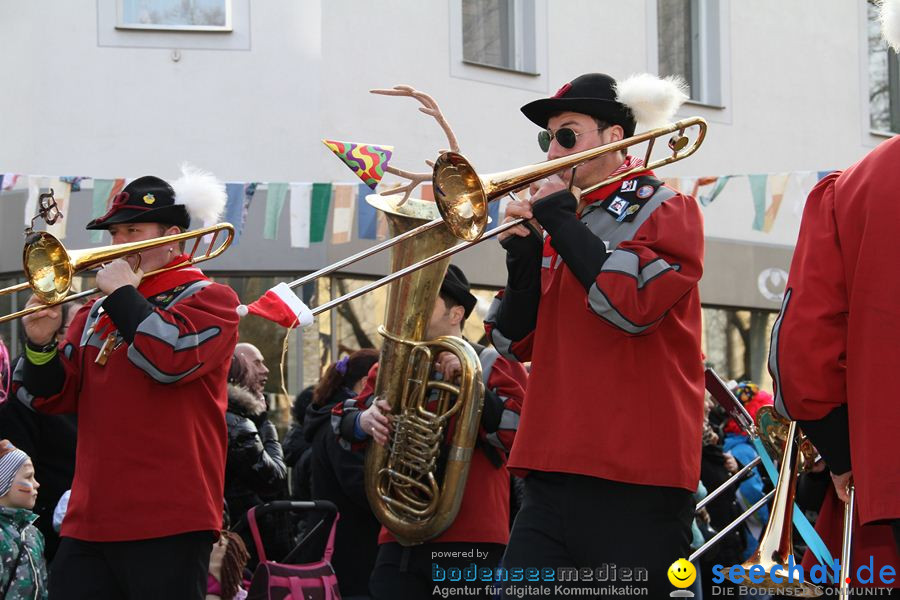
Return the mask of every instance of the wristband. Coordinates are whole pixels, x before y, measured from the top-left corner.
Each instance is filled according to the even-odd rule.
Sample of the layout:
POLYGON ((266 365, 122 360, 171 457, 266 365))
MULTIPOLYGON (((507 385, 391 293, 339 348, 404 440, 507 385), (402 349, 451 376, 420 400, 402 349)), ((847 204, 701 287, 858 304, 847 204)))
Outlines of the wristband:
POLYGON ((58 346, 54 343, 49 344, 42 347, 35 347, 29 341, 26 345, 25 350, 26 359, 33 365, 40 366, 47 364, 57 356, 58 350, 58 346))

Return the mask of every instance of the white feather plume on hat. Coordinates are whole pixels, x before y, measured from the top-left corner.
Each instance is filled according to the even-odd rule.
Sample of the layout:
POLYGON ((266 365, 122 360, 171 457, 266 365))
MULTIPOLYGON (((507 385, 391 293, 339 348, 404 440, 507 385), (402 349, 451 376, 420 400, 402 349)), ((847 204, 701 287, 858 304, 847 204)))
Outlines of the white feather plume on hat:
POLYGON ((896 52, 900 52, 900 0, 883 0, 880 4, 880 18, 882 29, 882 34, 887 43, 891 45, 896 52))
POLYGON ((171 183, 173 189, 175 193, 175 203, 184 205, 190 217, 204 224, 216 223, 221 215, 226 205, 227 197, 224 184, 210 173, 197 168, 185 162, 181 168, 182 176, 171 183))
POLYGON ((618 101, 630 108, 637 123, 636 131, 645 131, 665 125, 671 122, 679 107, 688 99, 687 86, 681 78, 676 76, 669 76, 663 79, 648 73, 643 73, 630 76, 625 80, 616 84, 616 92, 618 101))

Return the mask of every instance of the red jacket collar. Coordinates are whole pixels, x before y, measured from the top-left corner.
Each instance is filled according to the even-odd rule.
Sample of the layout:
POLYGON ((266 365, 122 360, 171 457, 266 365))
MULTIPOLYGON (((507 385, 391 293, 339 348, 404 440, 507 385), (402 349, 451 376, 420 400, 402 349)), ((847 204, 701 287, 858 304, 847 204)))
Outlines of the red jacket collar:
MULTIPOLYGON (((652 171, 646 170, 637 171, 618 181, 606 185, 592 192, 584 197, 586 201, 585 206, 604 200, 621 188, 623 182, 647 175, 652 175, 652 171)), ((609 175, 614 176, 620 173, 643 165, 643 160, 632 156, 628 155, 620 166, 609 175)))
MULTIPOLYGON (((186 266, 181 268, 177 268, 144 278, 137 288, 140 294, 145 297, 149 297, 174 288, 180 285, 191 282, 207 279, 200 269, 192 266, 186 266)), ((186 263, 189 259, 188 255, 180 254, 162 268, 167 268, 182 263, 186 263)))

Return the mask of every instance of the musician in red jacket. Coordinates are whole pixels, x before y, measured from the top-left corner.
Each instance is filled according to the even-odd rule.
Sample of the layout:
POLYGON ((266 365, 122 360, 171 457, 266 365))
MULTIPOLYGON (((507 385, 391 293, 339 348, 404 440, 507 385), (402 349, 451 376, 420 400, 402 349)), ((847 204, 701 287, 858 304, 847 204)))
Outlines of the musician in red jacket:
MULTIPOLYGON (((379 552, 370 581, 370 591, 374 600, 392 600, 396 598, 431 598, 435 588, 469 588, 470 596, 490 598, 485 581, 478 577, 474 582, 450 581, 445 572, 450 568, 464 569, 474 563, 479 567, 498 567, 509 533, 510 479, 505 460, 515 438, 521 404, 525 391, 527 373, 521 364, 504 359, 494 348, 473 345, 481 362, 485 391, 479 438, 474 451, 459 513, 450 527, 437 537, 417 546, 402 547, 387 529, 382 527, 379 537, 379 552)), ((367 384, 358 397, 334 408, 334 424, 343 441, 353 442, 358 451, 370 437, 383 444, 388 442, 390 405, 383 399, 372 400, 378 364, 370 371, 367 384)), ((463 323, 475 307, 476 299, 463 272, 450 264, 426 331, 428 340, 444 335, 462 336, 463 323)), ((439 369, 445 379, 452 380, 460 368, 458 358, 449 352, 438 355, 439 369)))
MULTIPOLYGON (((575 569, 636 568, 649 580, 631 579, 633 585, 648 589, 650 598, 661 598, 672 589, 665 575, 670 564, 688 555, 693 507, 691 495, 699 483, 704 385, 700 344, 701 314, 698 284, 702 271, 703 245, 702 217, 695 200, 663 186, 651 171, 641 170, 583 196, 578 191, 644 163, 619 151, 578 166, 570 192, 570 172, 533 184, 531 199, 509 203, 506 218, 523 217, 537 220, 514 229, 500 241, 507 252, 508 281, 485 320, 493 344, 504 354, 532 364, 520 425, 509 463, 511 470, 526 473, 524 502, 515 522, 504 559, 504 568, 575 569)), ((637 122, 667 121, 671 114, 636 114, 628 107, 647 94, 668 98, 672 113, 685 96, 676 83, 645 75, 619 84, 605 74, 585 74, 564 85, 552 98, 534 101, 521 108, 525 116, 540 127, 539 142, 550 160, 633 136, 637 122)))
MULTIPOLYGON (((227 372, 237 339, 237 297, 230 288, 209 281, 198 268, 184 267, 142 278, 143 273, 183 262, 182 248, 175 242, 141 252, 140 266, 134 271, 128 259, 116 259, 98 270, 97 283, 104 296, 85 305, 75 317, 59 350, 52 336, 59 326, 60 307, 48 308, 23 318, 28 346, 14 373, 15 396, 33 409, 53 414, 77 413, 79 422, 74 482, 49 587, 50 596, 58 599, 133 598, 204 598, 209 557, 216 532, 221 529, 226 438, 227 372)), ((189 227, 191 214, 216 215, 224 207, 224 187, 208 174, 191 172, 171 185, 155 176, 144 176, 130 183, 115 198, 108 213, 88 224, 88 229, 108 229, 114 244, 138 241, 174 234, 189 227)))
MULTIPOLYGON (((897 430, 900 419, 900 405, 886 384, 900 360, 900 284, 893 258, 900 252, 900 238, 897 234, 900 212, 896 189, 900 188, 900 137, 885 141, 847 171, 831 173, 819 182, 807 199, 780 315, 772 332, 769 367, 775 385, 775 406, 787 417, 795 420, 816 446, 830 468, 837 497, 846 502, 851 481, 856 487, 857 523, 864 526, 855 533, 851 564, 854 569, 874 555, 876 570, 885 564, 900 565, 900 469, 896 463, 900 451, 897 430)), ((836 557, 840 552, 843 506, 827 495, 817 526, 836 557)))

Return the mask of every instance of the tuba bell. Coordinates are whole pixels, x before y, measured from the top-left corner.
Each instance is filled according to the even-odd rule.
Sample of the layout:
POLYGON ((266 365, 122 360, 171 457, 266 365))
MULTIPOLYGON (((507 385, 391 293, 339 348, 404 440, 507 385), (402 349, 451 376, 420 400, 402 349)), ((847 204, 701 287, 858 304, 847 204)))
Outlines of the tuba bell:
MULTIPOLYGON (((365 486, 368 499, 376 517, 404 545, 415 545, 436 537, 451 525, 460 507, 482 412, 483 390, 481 366, 474 349, 460 337, 446 336, 428 341, 424 340, 427 325, 450 259, 445 258, 390 283, 384 324, 378 330, 384 337, 374 395, 387 399, 391 406, 392 433, 387 448, 370 443, 365 462, 365 486), (461 362, 461 374, 459 384, 437 379, 432 371, 436 356, 444 351, 453 352, 461 362), (453 433, 449 443, 445 439, 452 425, 453 433)), ((457 240, 445 225, 439 225, 427 235, 407 239, 392 248, 392 272, 454 245, 457 240)), ((370 195, 366 201, 385 212, 392 235, 398 235, 438 216, 434 203, 412 199, 400 207, 393 207, 380 195, 370 195)))

